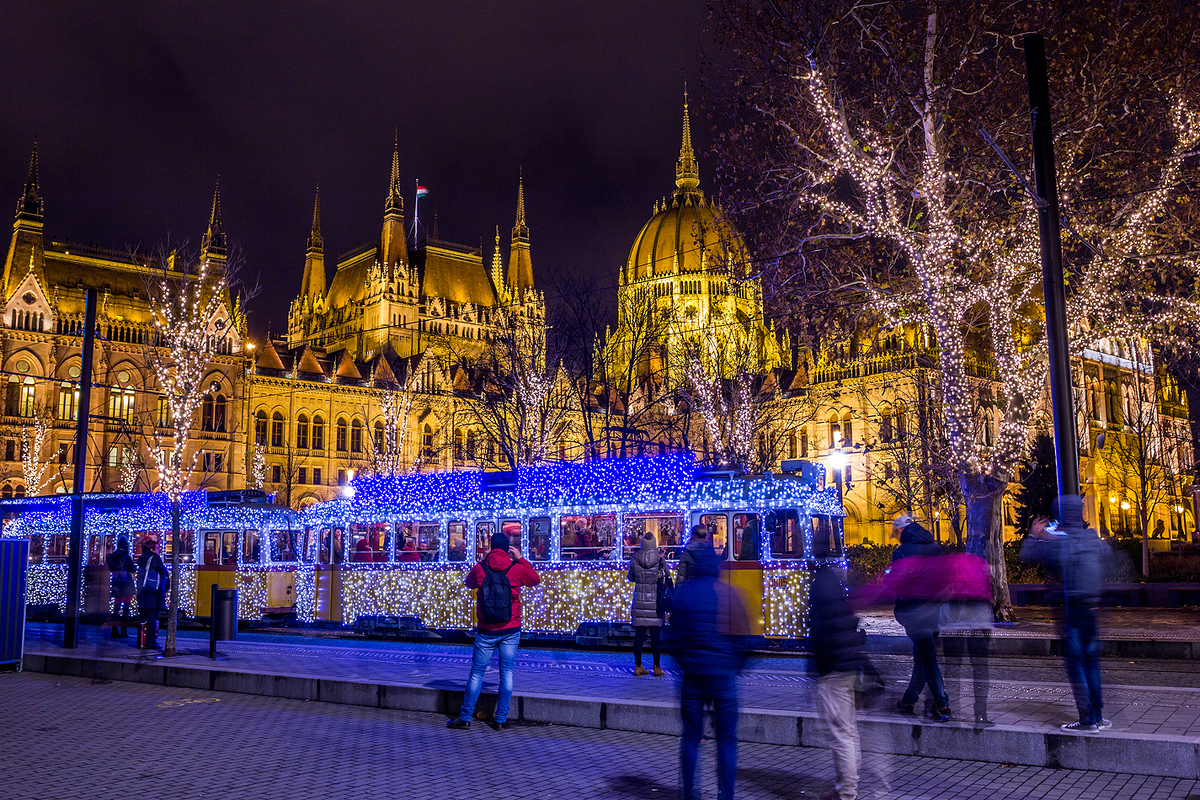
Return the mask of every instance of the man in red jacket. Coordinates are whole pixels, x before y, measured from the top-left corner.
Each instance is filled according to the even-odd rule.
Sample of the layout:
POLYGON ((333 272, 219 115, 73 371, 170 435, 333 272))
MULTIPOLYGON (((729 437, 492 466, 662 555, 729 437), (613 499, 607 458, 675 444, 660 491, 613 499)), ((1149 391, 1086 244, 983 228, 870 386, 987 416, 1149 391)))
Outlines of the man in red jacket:
POLYGON ((499 648, 500 679, 494 726, 498 731, 511 727, 507 720, 513 688, 513 674, 521 630, 520 587, 537 585, 540 581, 539 575, 516 547, 511 547, 508 535, 496 532, 490 539, 491 550, 467 575, 465 583, 468 588, 477 590, 477 633, 475 637, 472 666, 459 716, 446 725, 453 729, 468 729, 482 686, 483 676, 491 659, 492 652, 499 648), (496 593, 505 581, 511 586, 507 606, 496 593))

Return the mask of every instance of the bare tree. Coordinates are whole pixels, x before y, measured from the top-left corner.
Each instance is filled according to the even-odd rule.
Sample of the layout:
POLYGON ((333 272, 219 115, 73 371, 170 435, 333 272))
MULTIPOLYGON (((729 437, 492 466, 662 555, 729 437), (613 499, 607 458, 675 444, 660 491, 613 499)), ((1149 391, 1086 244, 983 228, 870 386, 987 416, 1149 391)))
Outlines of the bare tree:
POLYGON ((44 457, 44 451, 53 427, 53 411, 47 403, 35 407, 29 424, 23 428, 21 449, 22 471, 27 496, 38 496, 49 485, 50 465, 44 457))
MULTIPOLYGON (((172 502, 171 567, 172 573, 165 655, 175 655, 179 600, 180 500, 200 460, 202 451, 191 448, 191 433, 215 370, 214 360, 219 354, 231 351, 242 331, 231 295, 234 280, 231 265, 223 258, 186 259, 174 253, 145 264, 147 271, 145 288, 154 324, 154 335, 143 351, 149 372, 158 377, 169 409, 168 434, 162 436, 155 428, 149 452, 157 473, 160 488, 172 502)), ((215 469, 217 459, 211 459, 208 468, 215 469)))
MULTIPOLYGON (((1011 617, 1002 547, 1001 498, 1028 443, 1047 370, 1038 286, 1037 207, 1002 170, 977 129, 985 124, 1009 152, 1028 153, 1028 114, 1019 37, 1023 31, 1042 29, 1056 42, 1064 82, 1055 111, 1066 218, 1079 243, 1067 252, 1075 267, 1069 312, 1076 325, 1074 347, 1133 329, 1151 330, 1197 312, 1193 303, 1146 293, 1136 274, 1146 263, 1166 257, 1176 269, 1192 269, 1163 246, 1181 189, 1181 174, 1200 134, 1195 100, 1183 94, 1184 61, 1196 54, 1196 19, 1179 3, 1146 1, 1114 21, 1109 4, 1085 1, 1045 15, 1037 4, 940 0, 924 4, 872 4, 843 0, 822 3, 762 1, 716 5, 716 30, 732 56, 719 89, 727 99, 730 123, 717 144, 742 185, 743 212, 767 208, 777 236, 765 250, 784 258, 816 248, 873 248, 895 255, 892 260, 833 258, 829 283, 862 284, 872 307, 893 326, 920 324, 929 327, 937 345, 939 425, 967 504, 968 549, 989 557, 998 616, 1011 617), (993 362, 997 431, 990 444, 979 436, 978 391, 970 363, 983 357, 993 362), (1163 49, 1163 40, 1177 44, 1185 59, 1145 57, 1163 49)), ((789 258, 794 270, 807 269, 805 259, 789 258)))

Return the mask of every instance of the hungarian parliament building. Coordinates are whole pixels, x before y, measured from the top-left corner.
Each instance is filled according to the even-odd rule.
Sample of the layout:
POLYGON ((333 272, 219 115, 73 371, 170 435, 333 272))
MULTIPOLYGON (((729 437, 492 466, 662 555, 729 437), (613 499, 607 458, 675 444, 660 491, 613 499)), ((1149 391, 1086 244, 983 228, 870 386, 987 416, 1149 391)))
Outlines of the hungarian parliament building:
MULTIPOLYGON (((295 508, 337 496, 354 474, 401 470, 506 469, 517 463, 689 449, 711 463, 733 450, 747 469, 776 472, 787 459, 844 464, 846 543, 884 543, 893 516, 910 508, 946 541, 959 513, 912 480, 913 438, 925 433, 922 394, 937 383, 926 333, 918 328, 880 332, 810 350, 793 346, 785 329, 765 318, 762 287, 749 271, 750 251, 741 235, 700 187, 700 168, 691 144, 686 102, 673 191, 657 201, 620 268, 616 316, 599 340, 587 375, 569 375, 544 363, 547 333, 545 296, 535 283, 523 184, 515 187, 514 225, 504 254, 499 233, 489 251, 430 238, 409 239, 399 183, 399 154, 394 154, 378 237, 326 264, 318 196, 315 201, 300 285, 290 306, 286 336, 251 340, 242 308, 224 306, 201 407, 190 434, 195 467, 188 489, 261 488, 295 508), (697 380, 697 370, 716 384, 745 381, 755 408, 714 407, 705 414, 681 412, 678 387, 697 380), (545 429, 513 435, 503 423, 515 413, 536 415, 545 429), (528 371, 538 379, 498 386, 493 378, 505 369, 528 371), (515 402, 532 391, 520 413, 480 407, 515 402), (538 403, 565 406, 550 415, 538 403)), ((0 334, 7 391, 0 428, 0 497, 71 492, 74 437, 78 408, 85 288, 96 289, 98 303, 86 492, 154 491, 159 487, 148 447, 170 430, 159 378, 147 368, 146 352, 156 342, 147 286, 153 270, 132 253, 47 240, 36 146, 20 193, 4 268, 0 334)), ((1121 432, 1122 387, 1132 381, 1154 379, 1160 413, 1186 427, 1187 407, 1169 379, 1153 374, 1151 355, 1135 342, 1117 343, 1077 364, 1081 429, 1121 432)), ((1113 533, 1138 527, 1128 500, 1136 494, 1131 468, 1086 447, 1082 454, 1089 518, 1113 533)), ((1152 513, 1168 539, 1190 538, 1194 515, 1183 485, 1152 513)), ((228 249, 217 188, 198 258, 224 263, 228 249)), ((1004 510, 1007 533, 1017 534, 1015 501, 1008 498, 1004 510)), ((1187 472, 1191 461, 1169 465, 1173 475, 1187 472)), ((654 186, 630 189, 654 198, 654 186)))

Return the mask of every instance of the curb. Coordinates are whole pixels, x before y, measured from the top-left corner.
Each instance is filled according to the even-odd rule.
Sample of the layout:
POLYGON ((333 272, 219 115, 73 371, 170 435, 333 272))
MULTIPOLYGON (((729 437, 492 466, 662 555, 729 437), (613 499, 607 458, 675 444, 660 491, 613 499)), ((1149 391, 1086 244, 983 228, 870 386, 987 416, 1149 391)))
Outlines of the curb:
MULTIPOLYGON (((1200 780, 1200 739, 1125 733, 1071 734, 1000 725, 981 730, 963 723, 927 723, 860 715, 859 726, 863 750, 869 752, 1067 769, 1090 770, 1200 780)), ((22 669, 32 672, 143 683, 194 689, 452 715, 461 706, 463 689, 412 685, 369 683, 296 675, 268 674, 125 659, 26 653, 22 669)), ((679 736, 682 731, 676 703, 611 700, 520 692, 513 695, 512 715, 524 722, 679 736)), ((809 712, 742 708, 739 721, 740 741, 803 747, 828 747, 816 714, 809 712)), ((495 694, 481 694, 476 712, 486 718, 494 712, 495 694)))
MULTIPOLYGON (((1119 639, 1101 639, 1099 643, 1099 655, 1103 657, 1146 660, 1200 660, 1200 642, 1183 640, 1119 639)), ((1061 639, 1044 637, 992 636, 989 641, 990 655, 1026 657, 1062 657, 1061 639)), ((869 652, 892 654, 911 654, 911 642, 907 637, 883 634, 867 634, 866 647, 869 652)), ((940 638, 940 643, 943 647, 946 640, 954 637, 950 634, 943 634, 940 638)))

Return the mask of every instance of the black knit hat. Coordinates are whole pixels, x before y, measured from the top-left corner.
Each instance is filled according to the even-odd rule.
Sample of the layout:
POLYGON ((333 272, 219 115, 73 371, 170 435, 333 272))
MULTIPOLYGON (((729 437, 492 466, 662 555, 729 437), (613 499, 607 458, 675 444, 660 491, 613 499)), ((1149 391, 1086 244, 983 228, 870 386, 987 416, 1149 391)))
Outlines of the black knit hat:
POLYGON ((510 540, 507 534, 500 532, 496 532, 491 535, 490 540, 490 545, 491 549, 499 549, 507 552, 510 547, 510 540))

